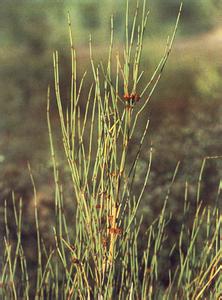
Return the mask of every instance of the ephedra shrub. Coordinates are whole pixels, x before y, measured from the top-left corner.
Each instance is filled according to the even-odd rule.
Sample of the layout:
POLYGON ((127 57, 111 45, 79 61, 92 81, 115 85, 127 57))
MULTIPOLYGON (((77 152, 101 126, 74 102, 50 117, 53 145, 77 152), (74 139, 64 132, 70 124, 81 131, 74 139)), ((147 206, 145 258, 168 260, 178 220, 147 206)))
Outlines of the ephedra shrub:
MULTIPOLYGON (((141 68, 140 61, 142 53, 144 32, 148 18, 145 0, 140 11, 138 3, 133 20, 128 19, 128 3, 126 9, 126 35, 123 53, 113 54, 114 28, 111 18, 111 38, 107 61, 96 65, 93 58, 93 49, 91 39, 89 49, 93 80, 85 100, 82 95, 86 73, 77 85, 77 57, 73 42, 70 19, 69 24, 71 51, 71 86, 68 106, 66 108, 60 92, 59 65, 59 55, 56 51, 53 55, 55 86, 55 97, 58 109, 63 147, 72 190, 71 196, 75 212, 72 218, 68 218, 61 175, 53 139, 54 138, 50 116, 50 103, 54 100, 48 88, 47 115, 55 188, 54 198, 55 202, 55 223, 53 227, 54 244, 49 250, 45 245, 39 225, 37 195, 33 176, 30 168, 31 180, 33 184, 35 204, 35 214, 38 260, 35 283, 31 282, 21 240, 22 222, 22 199, 18 210, 14 204, 14 211, 17 228, 17 244, 15 249, 11 248, 6 205, 5 213, 6 235, 5 233, 4 263, 1 276, 1 299, 159 299, 203 299, 204 293, 213 300, 219 291, 219 262, 221 254, 219 250, 219 213, 217 208, 212 210, 202 207, 200 200, 201 174, 197 190, 196 209, 191 227, 186 228, 186 219, 189 214, 188 188, 186 184, 184 199, 184 222, 181 226, 179 238, 168 253, 169 259, 174 253, 177 258, 177 265, 172 269, 164 269, 162 262, 164 243, 167 238, 165 230, 169 220, 165 210, 170 194, 170 187, 158 216, 155 220, 150 220, 150 225, 141 236, 142 219, 137 219, 137 211, 140 204, 146 197, 144 192, 148 183, 152 159, 152 147, 149 146, 148 133, 149 119, 142 126, 139 121, 160 79, 164 67, 171 50, 180 15, 180 10, 172 36, 167 42, 164 54, 152 76, 142 88, 139 81, 146 75, 141 68), (139 191, 134 189, 134 184, 141 153, 145 149, 147 157, 146 173, 139 191), (162 273, 166 274, 167 282, 164 286, 160 279, 162 273), (133 144, 135 132, 140 138, 139 143, 133 144), (138 246, 141 238, 143 239, 142 248, 138 246), (81 102, 85 102, 85 107, 81 110, 81 102), (200 246, 203 235, 205 242, 200 246), (189 246, 184 250, 184 243, 189 246)), ((179 166, 179 163, 172 178, 172 185, 179 166)))

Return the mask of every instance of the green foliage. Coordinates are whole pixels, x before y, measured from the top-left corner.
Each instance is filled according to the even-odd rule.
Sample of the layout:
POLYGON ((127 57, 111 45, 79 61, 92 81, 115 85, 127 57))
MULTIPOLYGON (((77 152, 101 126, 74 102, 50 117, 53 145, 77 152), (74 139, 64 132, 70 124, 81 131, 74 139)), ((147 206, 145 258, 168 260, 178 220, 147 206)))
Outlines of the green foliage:
POLYGON ((55 209, 52 221, 52 233, 45 237, 41 223, 38 192, 30 165, 29 170, 33 190, 35 234, 37 263, 35 271, 35 281, 31 280, 27 258, 25 254, 22 237, 23 201, 12 195, 12 210, 8 211, 8 206, 5 201, 4 217, 5 228, 4 239, 4 252, 0 292, 3 299, 15 298, 38 299, 198 299, 204 298, 213 299, 219 295, 220 283, 219 277, 221 253, 219 232, 221 219, 218 206, 221 190, 219 186, 214 204, 210 207, 204 205, 201 197, 204 169, 207 161, 216 158, 208 157, 203 160, 197 184, 194 188, 196 197, 190 197, 190 184, 184 181, 184 190, 180 197, 183 209, 178 214, 180 226, 175 226, 177 231, 172 242, 169 225, 176 220, 172 216, 175 211, 168 212, 171 196, 179 169, 178 162, 166 191, 163 184, 157 183, 158 177, 154 180, 159 194, 154 194, 154 207, 158 197, 163 196, 162 207, 155 216, 147 222, 137 218, 140 202, 149 198, 146 194, 151 174, 151 167, 154 148, 149 146, 148 131, 149 123, 145 109, 160 79, 171 50, 178 22, 162 57, 149 81, 141 68, 141 59, 144 34, 148 16, 144 0, 141 13, 137 7, 135 17, 131 20, 126 9, 126 29, 124 53, 118 53, 113 59, 113 24, 111 20, 111 40, 107 59, 98 64, 95 63, 92 44, 90 43, 90 55, 92 83, 84 92, 86 73, 77 82, 77 58, 73 42, 70 21, 71 67, 70 92, 64 102, 59 66, 59 56, 57 50, 53 55, 55 96, 48 88, 47 107, 47 117, 53 172, 54 205, 55 209), (51 112, 53 98, 57 104, 61 133, 60 140, 64 150, 64 166, 60 166, 52 127, 53 123, 51 112), (12 243, 10 228, 13 213, 16 230, 16 242, 12 243), (62 182, 68 181, 73 205, 69 207, 66 191, 67 185, 62 182), (52 243, 47 245, 48 238, 52 238, 52 243), (64 167, 67 172, 64 180, 64 167), (81 99, 85 105, 82 110, 81 99), (143 126, 138 126, 144 119, 143 126), (138 176, 143 178, 139 183, 138 176))

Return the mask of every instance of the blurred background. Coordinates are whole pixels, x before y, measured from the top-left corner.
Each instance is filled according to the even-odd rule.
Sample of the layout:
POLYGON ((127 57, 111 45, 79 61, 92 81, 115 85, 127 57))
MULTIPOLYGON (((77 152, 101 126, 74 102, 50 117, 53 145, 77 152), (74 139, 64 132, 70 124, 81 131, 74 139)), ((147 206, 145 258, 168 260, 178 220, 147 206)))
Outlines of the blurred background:
MULTIPOLYGON (((32 206, 32 189, 26 163, 31 163, 36 182, 41 207, 40 218, 46 236, 49 217, 53 209, 52 190, 53 188, 46 116, 46 97, 48 83, 53 87, 53 75, 52 52, 57 49, 59 53, 61 65, 60 67, 63 97, 68 98, 70 77, 70 52, 67 19, 67 11, 70 12, 75 45, 77 52, 79 81, 89 62, 89 34, 92 34, 94 57, 99 61, 107 54, 110 31, 110 16, 114 15, 115 45, 119 50, 124 42, 125 10, 125 0, 66 0, 62 1, 42 0, 0 0, 0 109, 1 113, 0 124, 0 189, 1 223, 3 219, 3 200, 11 198, 11 190, 15 191, 16 197, 22 196, 24 200, 24 212, 27 216, 24 222, 23 238, 29 247, 31 261, 33 253, 30 247, 30 236, 35 242, 33 213, 30 213, 32 206)), ((149 223, 160 210, 178 159, 181 164, 171 195, 168 209, 174 216, 170 230, 175 236, 177 229, 176 225, 180 220, 180 209, 183 203, 185 181, 189 181, 189 196, 191 200, 195 198, 198 176, 203 158, 207 156, 222 155, 222 97, 222 0, 185 0, 182 15, 173 49, 162 78, 146 112, 151 121, 150 138, 154 148, 154 156, 151 176, 141 211, 145 214, 145 222, 149 223)), ((150 15, 145 36, 143 56, 143 67, 149 79, 164 51, 168 35, 172 34, 179 7, 179 0, 149 0, 150 15)), ((203 176, 203 185, 201 199, 205 203, 214 203, 222 174, 222 159, 208 160, 203 176)), ((137 184, 140 185, 140 178, 144 178, 144 165, 142 160, 140 172, 137 176, 137 184)), ((134 12, 136 1, 129 1, 131 19, 134 12)), ((56 105, 52 105, 52 119, 57 121, 56 105)), ((86 86, 93 80, 87 75, 86 86)))

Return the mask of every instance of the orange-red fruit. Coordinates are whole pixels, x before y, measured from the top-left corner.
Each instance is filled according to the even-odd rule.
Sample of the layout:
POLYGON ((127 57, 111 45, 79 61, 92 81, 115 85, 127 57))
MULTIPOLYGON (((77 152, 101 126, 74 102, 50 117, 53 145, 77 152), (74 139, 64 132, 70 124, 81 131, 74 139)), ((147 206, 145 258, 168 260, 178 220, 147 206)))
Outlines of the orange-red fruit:
POLYGON ((122 233, 122 229, 120 228, 110 228, 109 230, 110 234, 121 235, 122 233))
POLYGON ((131 99, 131 96, 127 93, 124 94, 124 98, 127 102, 128 101, 131 99))

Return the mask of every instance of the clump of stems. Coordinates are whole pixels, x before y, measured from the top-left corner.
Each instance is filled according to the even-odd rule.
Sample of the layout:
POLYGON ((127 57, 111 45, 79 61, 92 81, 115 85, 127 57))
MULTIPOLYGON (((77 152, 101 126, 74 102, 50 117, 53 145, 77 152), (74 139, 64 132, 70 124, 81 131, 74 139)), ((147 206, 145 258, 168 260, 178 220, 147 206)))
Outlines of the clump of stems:
MULTIPOLYGON (((172 47, 181 11, 181 6, 172 36, 168 41, 164 54, 150 79, 145 86, 141 88, 140 81, 145 74, 141 69, 141 58, 143 47, 143 38, 149 14, 144 1, 140 12, 138 0, 133 20, 129 20, 128 1, 126 9, 126 36, 123 54, 114 54, 114 30, 113 19, 111 19, 111 35, 107 61, 96 65, 93 56, 92 40, 90 39, 89 49, 93 81, 85 97, 84 84, 87 73, 83 74, 81 81, 77 85, 77 57, 73 41, 70 18, 68 22, 69 26, 71 57, 71 77, 69 101, 66 108, 60 92, 59 63, 58 51, 53 54, 55 89, 55 96, 58 109, 64 151, 73 192, 72 196, 75 208, 75 222, 70 224, 65 215, 65 202, 53 139, 52 127, 50 117, 50 88, 48 89, 47 106, 47 117, 55 186, 55 213, 56 221, 53 231, 55 246, 48 252, 41 237, 38 218, 38 207, 34 180, 30 168, 30 173, 34 191, 38 257, 38 263, 34 293, 35 299, 173 299, 202 299, 206 292, 212 298, 219 290, 219 263, 221 256, 218 239, 220 223, 220 217, 218 209, 211 210, 203 207, 199 199, 201 178, 198 185, 197 208, 191 231, 187 229, 185 221, 182 225, 178 243, 172 247, 169 256, 178 251, 179 262, 175 270, 160 270, 159 263, 164 244, 168 219, 166 208, 170 193, 170 187, 159 216, 151 222, 144 235, 145 247, 138 252, 138 242, 142 220, 138 221, 136 217, 138 208, 146 190, 152 162, 152 148, 148 144, 148 136, 149 119, 140 129, 139 121, 160 79, 172 47), (145 176, 140 191, 135 191, 134 184, 135 176, 144 144, 147 152, 147 163, 145 176), (169 284, 164 289, 159 283, 160 272, 169 272, 169 284), (197 249, 199 232, 205 235, 207 241, 203 249, 197 249), (141 136, 138 145, 133 145, 134 134, 141 136), (133 161, 129 151, 132 145, 136 149, 133 161), (188 247, 184 253, 183 244, 186 239, 188 247), (80 109, 80 102, 84 101, 84 109, 80 109), (210 286, 214 281, 214 287, 210 286)), ((18 232, 16 248, 12 256, 7 217, 7 204, 5 208, 5 221, 6 227, 4 267, 2 271, 0 293, 4 299, 18 299, 21 295, 25 299, 29 299, 31 291, 26 259, 24 257, 21 239, 22 201, 20 200, 19 211, 14 204, 15 219, 18 232), (17 268, 21 271, 23 284, 19 287, 16 275, 17 268)), ((188 190, 189 186, 186 184, 184 199, 184 217, 189 214, 188 190)), ((178 163, 172 179, 173 184, 179 165, 178 163)))

